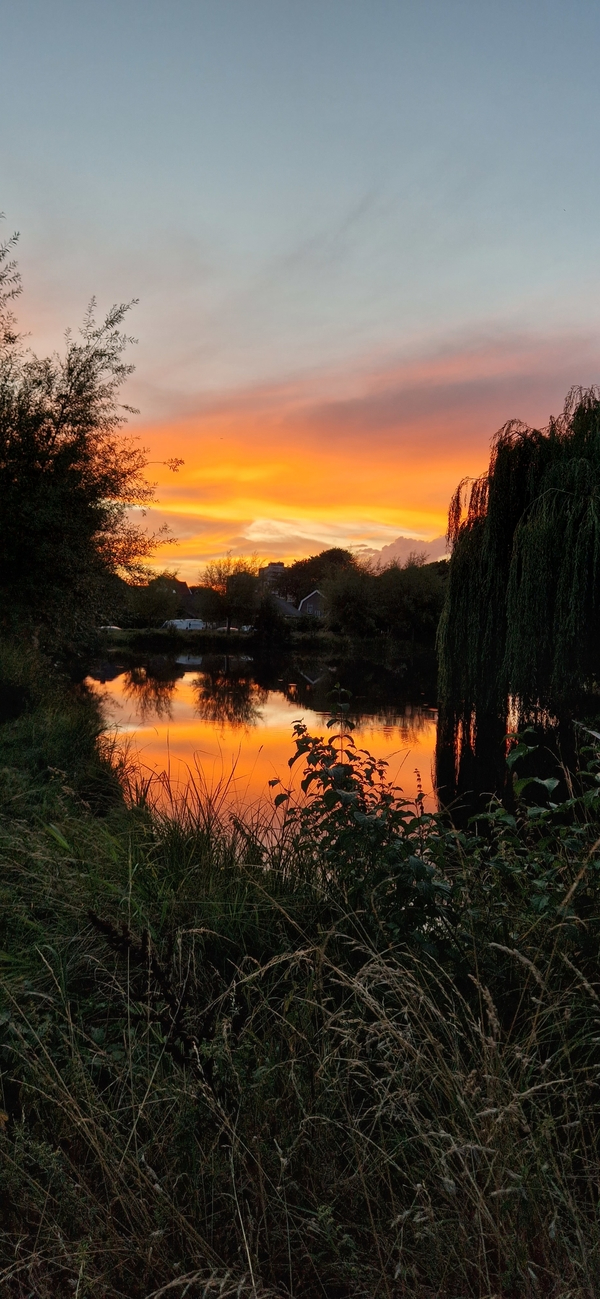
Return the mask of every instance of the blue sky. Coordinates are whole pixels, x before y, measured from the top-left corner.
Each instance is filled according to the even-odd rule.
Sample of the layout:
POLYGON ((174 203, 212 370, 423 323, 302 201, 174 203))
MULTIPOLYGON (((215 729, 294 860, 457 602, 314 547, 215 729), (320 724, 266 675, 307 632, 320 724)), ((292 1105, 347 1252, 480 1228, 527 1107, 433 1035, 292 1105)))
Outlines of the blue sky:
MULTIPOLYGON (((191 419, 209 404, 292 383, 355 393, 388 368, 470 356, 477 347, 512 356, 507 374, 520 369, 512 415, 544 420, 559 400, 558 386, 597 378, 600 183, 598 58, 600 50, 600 5, 586 2, 458 0, 123 0, 3 0, 0 46, 0 204, 7 231, 19 228, 26 290, 19 313, 40 350, 57 344, 66 325, 77 324, 92 293, 101 305, 138 296, 132 327, 139 340, 132 393, 148 426, 191 419), (517 359, 526 352, 538 358, 529 388, 517 359)), ((481 399, 481 449, 486 449, 499 412, 481 399)), ((457 448, 457 423, 453 415, 447 434, 457 448)))

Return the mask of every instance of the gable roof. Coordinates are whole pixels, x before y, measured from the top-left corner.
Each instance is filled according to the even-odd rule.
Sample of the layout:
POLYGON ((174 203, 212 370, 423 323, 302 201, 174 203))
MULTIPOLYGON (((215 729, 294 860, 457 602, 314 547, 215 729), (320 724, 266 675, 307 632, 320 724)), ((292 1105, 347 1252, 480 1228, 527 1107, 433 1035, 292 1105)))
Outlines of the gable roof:
POLYGON ((313 597, 318 596, 321 600, 325 600, 324 594, 317 589, 315 589, 301 600, 298 607, 298 612, 302 611, 303 606, 313 599, 313 597))
POLYGON ((272 595, 271 598, 274 602, 278 610, 278 612, 288 617, 296 618, 300 616, 299 610, 292 603, 277 595, 272 595))

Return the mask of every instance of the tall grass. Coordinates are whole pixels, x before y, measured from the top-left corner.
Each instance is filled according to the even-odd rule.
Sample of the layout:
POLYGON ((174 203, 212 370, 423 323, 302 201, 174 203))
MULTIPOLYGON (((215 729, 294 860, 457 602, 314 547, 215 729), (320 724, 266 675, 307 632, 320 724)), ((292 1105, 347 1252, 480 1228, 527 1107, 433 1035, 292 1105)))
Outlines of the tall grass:
MULTIPOLYGON (((4 814, 0 827, 3 1117, 0 1121, 0 1282, 9 1299, 71 1295, 155 1299, 160 1295, 376 1299, 476 1299, 515 1296, 590 1299, 599 1292, 598 1099, 600 1064, 596 811, 592 802, 515 821, 497 807, 479 834, 457 834, 443 822, 397 807, 400 819, 371 864, 357 821, 356 845, 368 885, 359 899, 347 832, 353 801, 321 803, 307 814, 245 825, 198 787, 168 812, 150 788, 128 783, 128 798, 94 815, 67 781, 49 780, 41 815, 4 814), (437 908, 417 913, 368 876, 396 835, 398 868, 415 859, 413 889, 430 887, 418 866, 427 862, 439 885, 437 908), (308 869, 323 852, 326 869, 308 869), (336 841, 343 867, 335 874, 336 841)), ((335 762, 331 782, 314 797, 341 786, 335 762)))

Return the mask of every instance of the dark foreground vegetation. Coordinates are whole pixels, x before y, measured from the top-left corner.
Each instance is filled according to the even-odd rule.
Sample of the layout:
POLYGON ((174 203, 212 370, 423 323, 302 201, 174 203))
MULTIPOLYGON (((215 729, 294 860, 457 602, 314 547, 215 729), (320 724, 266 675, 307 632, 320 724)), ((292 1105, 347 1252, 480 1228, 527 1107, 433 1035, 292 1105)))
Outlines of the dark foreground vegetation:
MULTIPOLYGON (((80 342, 68 341, 65 359, 40 362, 24 353, 6 304, 19 282, 5 248, 0 254, 0 1279, 6 1299, 154 1299, 166 1295, 261 1299, 596 1299, 600 1266, 599 1169, 600 1011, 600 763, 594 726, 569 770, 560 768, 529 730, 509 742, 506 801, 490 796, 462 830, 389 786, 385 765, 354 747, 343 690, 326 736, 310 736, 299 721, 289 742, 302 782, 289 789, 285 772, 257 814, 234 814, 225 789, 209 792, 191 783, 179 802, 165 783, 146 783, 104 733, 95 698, 68 678, 67 667, 106 612, 121 579, 139 577, 152 541, 128 525, 127 508, 150 499, 141 455, 122 436, 116 393, 125 374, 120 307, 98 328, 88 317, 80 342)), ((516 679, 531 686, 530 709, 549 707, 543 691, 589 679, 597 617, 595 482, 600 402, 588 394, 548 431, 508 430, 498 440, 489 474, 475 489, 464 525, 454 510, 455 540, 441 640, 444 701, 472 742, 488 709, 502 723, 516 679), (546 604, 539 637, 528 595, 541 554, 546 604), (555 533, 564 554, 576 547, 570 593, 566 563, 550 563, 555 533), (516 678, 513 613, 527 614, 516 678)), ((350 564, 329 579, 341 620, 368 614, 374 634, 392 632, 418 604, 431 640, 444 575, 432 565, 363 577, 350 564)))
MULTIPOLYGON (((227 813, 227 799, 191 786, 184 803, 165 805, 106 744, 93 700, 45 675, 39 660, 4 648, 1 675, 15 714, 0 725, 1 983, 0 1282, 8 1297, 207 1295, 340 1296, 596 1296, 600 1250, 598 1211, 599 971, 598 966, 599 790, 595 752, 585 749, 572 799, 552 808, 553 785, 516 784, 516 816, 494 803, 486 819, 460 834, 389 789, 384 769, 339 737, 344 707, 327 739, 295 736, 298 764, 306 770, 305 793, 287 800, 284 772, 272 806, 247 823, 227 813), (534 791, 534 807, 519 801, 534 791)), ((515 773, 536 760, 525 739, 512 755, 515 773)))

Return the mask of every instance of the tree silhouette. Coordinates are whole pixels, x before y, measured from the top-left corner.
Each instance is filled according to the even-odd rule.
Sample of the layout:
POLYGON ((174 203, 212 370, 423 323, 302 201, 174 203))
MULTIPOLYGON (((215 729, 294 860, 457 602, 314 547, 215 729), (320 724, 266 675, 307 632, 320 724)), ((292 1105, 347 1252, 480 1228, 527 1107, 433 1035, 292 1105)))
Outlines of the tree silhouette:
POLYGON ((14 239, 0 247, 0 615, 4 626, 28 626, 50 644, 62 643, 86 635, 90 624, 110 616, 115 574, 138 576, 160 537, 149 535, 130 519, 129 507, 149 505, 154 491, 144 476, 147 454, 123 428, 129 408, 118 404, 119 389, 133 369, 122 357, 131 340, 120 330, 131 303, 114 306, 101 324, 96 323, 92 301, 78 339, 67 333, 64 355, 41 359, 25 349, 9 305, 21 288, 14 260, 10 259, 14 239))
POLYGON ((447 596, 439 631, 440 698, 445 706, 505 713, 509 695, 517 696, 524 704, 546 704, 568 699, 597 671, 600 628, 600 389, 571 389, 561 415, 539 430, 511 420, 494 438, 488 472, 476 481, 460 483, 449 508, 449 535, 453 548, 449 566, 447 596))

